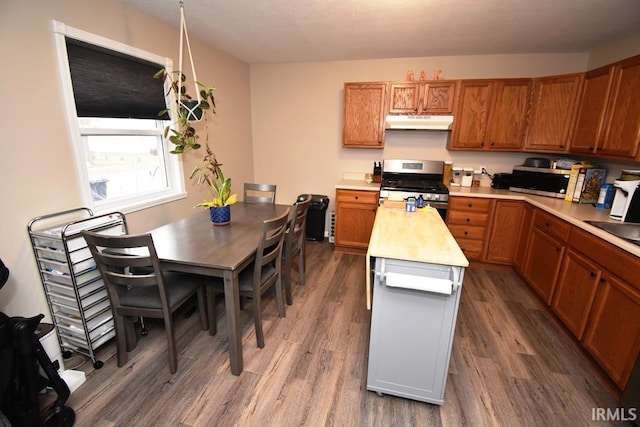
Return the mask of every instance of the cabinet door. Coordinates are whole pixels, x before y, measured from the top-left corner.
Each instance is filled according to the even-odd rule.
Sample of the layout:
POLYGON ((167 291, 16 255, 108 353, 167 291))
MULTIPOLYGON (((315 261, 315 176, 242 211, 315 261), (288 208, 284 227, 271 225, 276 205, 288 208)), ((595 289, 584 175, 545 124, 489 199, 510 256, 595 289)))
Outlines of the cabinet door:
POLYGON ((516 271, 522 274, 523 270, 524 262, 529 239, 532 232, 533 214, 534 210, 533 206, 528 203, 525 203, 521 226, 519 232, 518 243, 514 260, 516 271))
POLYGON ((422 98, 421 113, 428 114, 453 114, 455 100, 457 81, 427 82, 424 87, 424 92, 422 98))
POLYGON ((598 149, 597 154, 601 155, 628 158, 635 158, 638 154, 638 149, 640 142, 640 55, 618 62, 614 67, 614 74, 607 120, 605 137, 602 144, 598 149))
POLYGON ((490 80, 465 80, 460 83, 458 101, 449 148, 454 149, 483 149, 488 123, 488 112, 490 104, 492 85, 490 80))
POLYGON ((418 111, 420 95, 420 83, 402 82, 395 82, 390 84, 390 99, 389 114, 416 114, 418 111))
POLYGON ((627 383, 634 364, 640 350, 640 292, 606 272, 601 281, 583 341, 586 348, 601 365, 620 389, 624 389, 627 383))
POLYGON ((384 132, 384 120, 386 93, 386 83, 370 83, 366 84, 354 83, 345 83, 344 92, 343 142, 343 146, 348 147, 377 148, 383 148, 384 132))
POLYGON ((491 262, 512 264, 518 242, 518 235, 524 213, 524 202, 518 201, 512 201, 498 200, 496 204, 491 231, 487 248, 486 260, 491 262))
POLYGON ((534 228, 530 239, 525 262, 524 272, 524 276, 529 284, 542 298, 548 304, 550 304, 564 251, 564 246, 556 240, 543 233, 540 229, 534 228))
POLYGON ((345 246, 366 249, 368 246, 374 222, 375 221, 376 207, 369 204, 361 203, 339 202, 336 205, 336 225, 335 246, 345 246))
POLYGON ((524 145, 524 141, 531 94, 532 84, 532 79, 509 79, 507 80, 496 80, 494 84, 494 94, 489 115, 489 127, 486 142, 487 148, 491 150, 520 150, 524 145))
POLYGON ((572 74, 570 75, 545 77, 536 79, 534 87, 530 120, 527 132, 525 148, 529 151, 564 152, 567 147, 578 92, 582 78, 582 74, 572 74))
POLYGON ((601 270, 597 265, 571 248, 566 252, 558 278, 557 287, 553 298, 552 309, 577 338, 581 339, 585 329, 588 318, 596 293, 601 275, 601 270))
POLYGON ((613 69, 610 65, 587 72, 584 79, 581 97, 579 102, 572 134, 569 152, 580 153, 594 154, 600 142, 604 128, 604 121, 613 73, 613 69))

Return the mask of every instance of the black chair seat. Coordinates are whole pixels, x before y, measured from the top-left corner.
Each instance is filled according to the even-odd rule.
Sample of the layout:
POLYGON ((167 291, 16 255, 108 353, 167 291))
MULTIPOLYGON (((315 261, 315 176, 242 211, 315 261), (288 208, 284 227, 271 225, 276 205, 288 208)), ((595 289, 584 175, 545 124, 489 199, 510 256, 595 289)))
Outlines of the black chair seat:
MULTIPOLYGON (((168 304, 172 306, 184 300, 195 293, 202 284, 202 279, 197 277, 192 277, 178 273, 170 272, 164 272, 164 280, 167 285, 167 290, 168 304)), ((134 287, 129 289, 120 295, 120 302, 122 306, 129 306, 152 309, 162 309, 162 304, 158 287, 148 286, 146 287, 134 287)))

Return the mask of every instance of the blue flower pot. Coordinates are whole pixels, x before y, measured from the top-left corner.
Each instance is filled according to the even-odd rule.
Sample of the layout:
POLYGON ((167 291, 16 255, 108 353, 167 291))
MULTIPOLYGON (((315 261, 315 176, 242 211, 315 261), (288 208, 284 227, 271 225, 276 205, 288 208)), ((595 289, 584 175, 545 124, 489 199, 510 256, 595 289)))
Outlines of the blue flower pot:
POLYGON ((221 207, 210 207, 210 216, 211 220, 214 225, 225 225, 230 223, 231 206, 229 205, 221 207))

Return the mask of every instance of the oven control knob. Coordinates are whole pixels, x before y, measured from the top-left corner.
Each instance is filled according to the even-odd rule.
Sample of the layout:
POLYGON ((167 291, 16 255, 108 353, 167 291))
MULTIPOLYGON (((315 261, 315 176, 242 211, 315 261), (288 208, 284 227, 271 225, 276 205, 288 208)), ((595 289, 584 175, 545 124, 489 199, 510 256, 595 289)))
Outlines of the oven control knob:
POLYGON ((434 200, 438 200, 440 199, 440 195, 439 194, 435 194, 434 196, 434 200))

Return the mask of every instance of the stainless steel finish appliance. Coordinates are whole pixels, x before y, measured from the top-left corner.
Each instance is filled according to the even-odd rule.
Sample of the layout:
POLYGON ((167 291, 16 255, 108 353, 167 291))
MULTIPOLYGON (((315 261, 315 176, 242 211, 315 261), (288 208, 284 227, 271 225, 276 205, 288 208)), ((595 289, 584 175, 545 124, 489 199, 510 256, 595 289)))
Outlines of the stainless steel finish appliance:
POLYGON ((454 117, 450 115, 387 115, 385 121, 386 125, 386 129, 420 130, 436 130, 447 131, 452 129, 454 117))
POLYGON ((424 205, 436 208, 442 217, 445 218, 448 206, 449 192, 448 187, 442 183, 443 175, 444 161, 387 159, 383 161, 380 195, 380 204, 386 198, 393 200, 406 200, 410 197, 417 198, 421 195, 424 200, 424 205))
POLYGON ((509 190, 513 191, 564 199, 565 196, 571 171, 566 169, 555 169, 535 167, 517 166, 513 168, 509 190))

